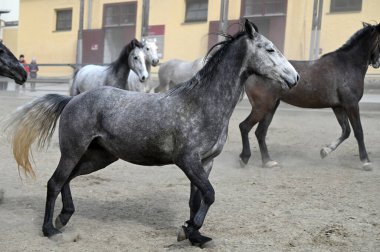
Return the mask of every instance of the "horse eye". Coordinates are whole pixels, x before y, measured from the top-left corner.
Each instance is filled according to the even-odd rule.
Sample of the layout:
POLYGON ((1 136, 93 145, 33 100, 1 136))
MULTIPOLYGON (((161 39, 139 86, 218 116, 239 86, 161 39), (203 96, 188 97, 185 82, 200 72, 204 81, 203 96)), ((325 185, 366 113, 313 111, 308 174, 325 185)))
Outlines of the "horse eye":
POLYGON ((265 50, 270 53, 272 53, 276 51, 272 48, 265 50))
POLYGON ((149 51, 149 48, 146 48, 147 51, 149 51))
POLYGON ((134 56, 134 60, 137 60, 139 58, 136 56, 134 56))

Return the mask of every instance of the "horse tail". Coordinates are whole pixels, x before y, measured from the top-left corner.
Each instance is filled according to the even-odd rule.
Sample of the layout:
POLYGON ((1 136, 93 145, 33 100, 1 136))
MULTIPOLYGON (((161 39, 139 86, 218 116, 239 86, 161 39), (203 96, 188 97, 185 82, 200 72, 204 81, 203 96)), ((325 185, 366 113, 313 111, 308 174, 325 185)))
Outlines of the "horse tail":
POLYGON ((17 109, 7 120, 5 124, 5 130, 9 132, 8 136, 9 136, 12 144, 13 154, 20 170, 20 166, 27 176, 36 177, 29 159, 32 158, 31 145, 37 140, 38 149, 42 149, 50 140, 53 134, 59 117, 66 105, 74 97, 65 96, 57 94, 48 94, 33 101, 17 109))

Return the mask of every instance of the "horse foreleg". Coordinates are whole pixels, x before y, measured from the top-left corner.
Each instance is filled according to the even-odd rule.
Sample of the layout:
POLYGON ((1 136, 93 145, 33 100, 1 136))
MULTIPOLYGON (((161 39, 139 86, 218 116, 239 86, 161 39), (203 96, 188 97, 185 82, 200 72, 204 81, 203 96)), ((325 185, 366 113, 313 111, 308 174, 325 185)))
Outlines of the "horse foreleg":
MULTIPOLYGON (((201 204, 202 199, 202 195, 201 193, 196 186, 192 183, 191 182, 190 188, 191 192, 190 193, 189 205, 190 211, 190 219, 186 222, 187 224, 192 223, 193 223, 195 214, 197 213, 201 204)), ((210 173, 212 168, 213 162, 213 160, 208 160, 210 161, 203 162, 203 167, 207 174, 208 177, 210 173)), ((177 240, 180 241, 188 238, 186 235, 186 227, 184 226, 183 225, 178 235, 177 240)))
POLYGON ((325 158, 328 154, 335 150, 343 141, 349 137, 350 133, 350 127, 348 119, 346 112, 342 108, 338 107, 334 107, 336 108, 332 108, 337 119, 341 127, 342 131, 342 133, 340 137, 336 140, 327 146, 322 148, 320 152, 321 158, 325 158))
POLYGON ((262 163, 263 167, 270 168, 276 167, 280 165, 275 161, 273 161, 270 157, 266 143, 266 138, 267 132, 277 108, 278 108, 280 101, 277 101, 275 105, 272 110, 269 111, 259 123, 257 128, 255 132, 256 137, 258 141, 261 155, 262 159, 262 163))
POLYGON ((198 154, 188 154, 190 155, 185 155, 179 159, 176 163, 183 171, 189 179, 192 185, 192 189, 190 201, 190 205, 191 217, 189 221, 187 221, 187 227, 184 226, 183 228, 185 235, 193 245, 202 245, 207 242, 211 240, 211 238, 201 235, 199 231, 203 224, 209 208, 215 200, 215 192, 208 178, 208 176, 212 166, 212 162, 204 168, 198 154))
POLYGON ((355 106, 352 106, 346 109, 347 115, 348 117, 354 132, 355 138, 356 138, 358 143, 360 160, 363 162, 363 169, 366 170, 372 170, 371 164, 369 159, 368 156, 364 142, 363 130, 362 127, 360 118, 359 107, 357 103, 355 106))

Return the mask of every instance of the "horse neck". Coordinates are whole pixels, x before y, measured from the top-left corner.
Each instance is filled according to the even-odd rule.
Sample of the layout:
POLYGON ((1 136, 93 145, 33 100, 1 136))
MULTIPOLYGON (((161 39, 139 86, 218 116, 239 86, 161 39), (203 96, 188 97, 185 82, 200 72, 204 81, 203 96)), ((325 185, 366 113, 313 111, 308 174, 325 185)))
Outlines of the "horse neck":
POLYGON ((348 50, 344 50, 345 54, 351 59, 347 62, 350 62, 357 68, 362 72, 363 76, 364 76, 368 68, 370 61, 371 51, 367 49, 372 47, 371 46, 371 40, 370 35, 366 35, 368 36, 363 36, 355 45, 351 46, 348 50))
POLYGON ((187 94, 191 94, 191 99, 196 101, 197 103, 203 111, 207 110, 214 115, 221 115, 214 110, 222 111, 225 116, 230 117, 234 108, 238 101, 243 90, 243 84, 247 78, 245 69, 243 69, 246 58, 246 51, 247 45, 244 39, 240 39, 227 46, 229 46, 219 59, 211 59, 206 66, 199 71, 191 81, 195 81, 200 82, 187 94))
POLYGON ((113 65, 111 70, 113 74, 111 75, 114 75, 110 78, 113 78, 112 85, 112 86, 123 89, 127 89, 127 81, 130 70, 129 66, 127 63, 123 63, 121 64, 117 64, 117 68, 116 69, 113 65))
POLYGON ((149 75, 151 71, 151 65, 152 67, 151 62, 152 61, 147 61, 145 62, 146 66, 146 68, 149 75))

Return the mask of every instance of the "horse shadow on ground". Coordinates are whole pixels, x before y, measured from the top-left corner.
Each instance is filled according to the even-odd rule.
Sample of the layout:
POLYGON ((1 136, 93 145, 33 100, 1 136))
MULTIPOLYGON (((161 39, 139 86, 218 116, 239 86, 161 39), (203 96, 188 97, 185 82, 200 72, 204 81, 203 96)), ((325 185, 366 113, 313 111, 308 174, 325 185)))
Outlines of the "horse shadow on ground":
MULTIPOLYGON (((94 195, 87 198, 77 197, 73 196, 76 209, 72 219, 68 225, 77 225, 85 219, 85 221, 102 222, 109 225, 116 223, 136 223, 158 230, 166 229, 171 230, 175 227, 179 227, 178 218, 178 204, 172 200, 181 200, 186 204, 188 202, 184 199, 178 199, 179 195, 168 195, 168 193, 163 193, 152 192, 149 194, 145 194, 140 198, 124 197, 120 196, 116 198, 109 197, 100 199, 94 195)), ((41 196, 5 197, 1 206, 2 209, 17 212, 22 216, 27 208, 35 213, 33 224, 42 226, 44 215, 45 197, 41 196)), ((62 206, 61 200, 59 195, 55 209, 54 219, 60 213, 62 206)), ((187 215, 187 209, 185 204, 183 214, 187 215)))

